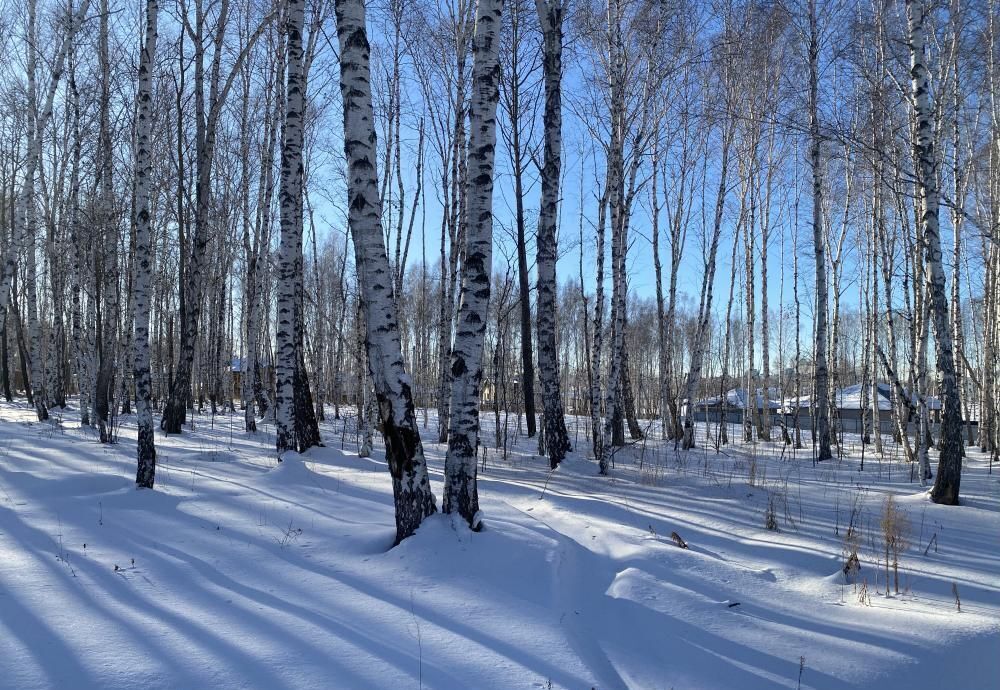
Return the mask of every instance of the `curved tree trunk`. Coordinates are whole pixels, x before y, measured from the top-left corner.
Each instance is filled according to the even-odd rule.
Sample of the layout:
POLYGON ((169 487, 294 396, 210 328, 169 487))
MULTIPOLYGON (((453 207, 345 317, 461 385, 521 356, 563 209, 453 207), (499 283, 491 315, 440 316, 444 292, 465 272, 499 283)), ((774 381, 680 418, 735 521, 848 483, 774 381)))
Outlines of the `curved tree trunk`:
POLYGON ((909 37, 912 102, 916 123, 913 146, 917 167, 917 186, 922 212, 922 232, 927 272, 927 287, 933 319, 938 371, 942 380, 942 419, 940 436, 938 473, 930 496, 935 503, 958 505, 963 451, 961 433, 961 405, 953 353, 945 274, 943 270, 938 217, 939 205, 937 165, 935 150, 934 115, 929 99, 929 74, 924 59, 924 22, 927 14, 924 4, 918 0, 907 0, 906 9, 909 37))
POLYGON ((370 86, 369 47, 365 24, 364 0, 337 0, 335 7, 340 56, 340 84, 344 107, 344 145, 348 168, 348 221, 354 243, 366 332, 366 346, 386 448, 386 457, 392 478, 396 521, 396 543, 413 534, 424 519, 436 510, 414 411, 410 380, 404 369, 399 329, 392 291, 392 276, 383 238, 375 156, 376 138, 370 86))

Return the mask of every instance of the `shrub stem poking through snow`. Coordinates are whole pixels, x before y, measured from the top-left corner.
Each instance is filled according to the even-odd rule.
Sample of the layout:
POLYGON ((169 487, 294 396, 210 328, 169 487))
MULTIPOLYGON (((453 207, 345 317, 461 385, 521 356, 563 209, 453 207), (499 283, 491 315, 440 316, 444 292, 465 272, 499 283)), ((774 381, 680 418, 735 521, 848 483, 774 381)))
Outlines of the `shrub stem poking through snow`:
POLYGON ((893 573, 894 593, 899 593, 898 563, 900 555, 909 545, 908 536, 910 527, 908 518, 905 512, 898 508, 894 496, 890 494, 885 500, 880 524, 883 532, 886 582, 886 596, 889 597, 889 575, 890 557, 893 573))

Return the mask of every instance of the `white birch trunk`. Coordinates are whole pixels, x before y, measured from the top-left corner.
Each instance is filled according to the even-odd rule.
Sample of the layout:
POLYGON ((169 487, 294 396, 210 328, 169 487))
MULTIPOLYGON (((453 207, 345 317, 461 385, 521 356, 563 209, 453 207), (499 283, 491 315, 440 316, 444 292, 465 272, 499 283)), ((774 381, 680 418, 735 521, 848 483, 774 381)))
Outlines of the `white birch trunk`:
POLYGON ((87 341, 83 316, 82 284, 84 267, 88 262, 86 248, 89 243, 83 241, 80 217, 80 170, 82 154, 82 135, 80 129, 80 111, 79 96, 75 79, 75 49, 70 54, 70 73, 69 82, 73 145, 72 150, 69 209, 69 230, 70 240, 73 246, 73 268, 71 277, 71 330, 73 346, 73 369, 76 375, 79 392, 80 423, 83 428, 90 425, 91 390, 92 386, 86 346, 87 341))
POLYGON ((609 367, 605 397, 605 417, 599 462, 599 473, 607 475, 612 460, 611 455, 614 427, 620 404, 622 355, 624 335, 625 281, 625 224, 624 217, 627 213, 624 188, 625 102, 623 76, 625 69, 621 32, 622 8, 617 0, 608 3, 607 16, 608 66, 607 83, 610 107, 611 135, 607 153, 607 186, 611 239, 612 296, 610 318, 609 367))
POLYGON ((410 379, 404 369, 399 329, 392 289, 392 276, 382 234, 375 151, 376 141, 370 84, 369 47, 365 24, 364 0, 337 0, 335 7, 340 52, 340 82, 344 113, 344 143, 348 169, 348 220, 354 244, 364 312, 370 375, 374 384, 386 448, 386 457, 392 477, 396 519, 396 543, 413 534, 424 518, 436 511, 435 500, 431 490, 413 405, 410 379))
MULTIPOLYGON (((30 389, 38 421, 46 420, 48 415, 44 389, 42 385, 44 364, 41 354, 37 306, 36 229, 35 170, 30 168, 25 177, 24 184, 26 189, 24 203, 19 203, 14 222, 21 225, 26 241, 25 284, 26 314, 28 337, 28 367, 29 381, 24 382, 30 389)), ((27 136, 31 146, 36 140, 41 143, 41 131, 36 134, 37 102, 37 0, 29 0, 28 8, 27 108, 27 136)))
POLYGON ((113 146, 111 134, 111 87, 109 5, 108 0, 101 0, 98 47, 101 76, 100 80, 98 154, 98 176, 100 180, 97 203, 98 230, 100 242, 97 247, 99 268, 95 276, 101 301, 97 337, 99 345, 95 406, 100 439, 103 444, 115 441, 115 377, 118 351, 117 341, 120 300, 118 286, 118 224, 114 206, 113 173, 113 146))
POLYGON ((922 213, 921 221, 927 273, 927 287, 933 319, 937 361, 936 366, 941 378, 942 408, 938 472, 930 497, 935 503, 958 505, 963 451, 961 435, 961 405, 953 353, 946 284, 940 243, 938 182, 933 113, 929 98, 929 74, 924 60, 926 8, 920 0, 907 0, 906 9, 909 38, 912 102, 916 123, 913 146, 917 167, 917 184, 922 213))
POLYGON ((467 193, 465 185, 467 179, 466 140, 465 120, 466 116, 466 61, 468 49, 469 11, 472 3, 467 0, 460 0, 456 14, 455 34, 456 56, 456 85, 453 104, 454 126, 451 144, 451 204, 447 221, 442 227, 441 253, 441 283, 442 299, 440 311, 438 357, 439 368, 438 389, 438 442, 447 443, 450 426, 450 392, 451 376, 449 367, 452 354, 452 333, 455 314, 454 306, 459 260, 465 240, 467 221, 467 193), (449 252, 446 264, 444 228, 445 224, 448 230, 449 252))
POLYGON ((651 234, 655 280, 655 294, 657 325, 658 359, 658 379, 659 415, 661 423, 661 439, 665 440, 667 436, 668 422, 671 418, 667 405, 669 396, 668 375, 668 341, 666 335, 665 306, 662 283, 662 266, 659 247, 659 220, 660 210, 658 182, 660 164, 658 142, 660 134, 658 122, 652 143, 652 168, 650 178, 651 234))
POLYGON ((289 450, 300 450, 295 404, 295 394, 297 358, 297 270, 302 265, 297 261, 302 242, 299 206, 301 202, 303 167, 302 157, 304 105, 302 75, 303 56, 302 33, 304 22, 304 0, 287 0, 285 22, 287 55, 287 84, 281 160, 280 193, 280 220, 281 232, 277 263, 276 384, 275 411, 277 452, 280 459, 282 453, 289 450))
POLYGON ((134 370, 138 435, 136 486, 153 489, 155 472, 155 454, 154 431, 151 401, 150 349, 149 334, 152 264, 150 216, 150 189, 152 112, 151 107, 151 71, 157 40, 158 0, 146 0, 146 15, 145 38, 139 65, 137 99, 135 204, 134 219, 136 238, 135 294, 134 309, 134 370))
POLYGON ((460 298, 451 363, 451 387, 448 449, 445 464, 443 512, 460 514, 474 530, 480 527, 476 476, 479 435, 479 408, 485 331, 489 302, 492 261, 493 219, 492 203, 496 136, 496 112, 499 95, 499 65, 498 56, 503 0, 478 0, 473 45, 472 93, 470 104, 466 205, 467 221, 461 276, 460 298))
POLYGON ((37 267, 37 218, 35 204, 35 187, 33 178, 26 181, 29 189, 29 201, 22 210, 24 214, 21 220, 25 228, 27 239, 25 273, 26 326, 28 331, 29 365, 28 369, 33 401, 38 421, 45 421, 48 417, 48 409, 47 392, 44 385, 45 377, 45 360, 41 345, 37 289, 38 278, 37 267))
POLYGON ((545 84, 544 133, 544 162, 541 172, 541 196, 537 240, 537 312, 538 366, 542 392, 544 446, 552 468, 556 468, 571 448, 566 428, 560 388, 560 374, 556 339, 557 317, 556 309, 557 287, 556 271, 557 249, 556 238, 561 170, 562 128, 561 104, 562 83, 563 0, 536 0, 536 8, 543 33, 543 68, 545 84))
POLYGON ((827 360, 827 319, 828 303, 827 270, 825 252, 826 242, 822 218, 823 190, 821 159, 821 140, 818 107, 819 53, 819 33, 816 0, 809 0, 810 25, 809 66, 810 164, 812 169, 813 233, 815 268, 815 286, 816 298, 814 342, 815 378, 815 433, 818 444, 817 461, 832 459, 830 424, 830 408, 827 360))

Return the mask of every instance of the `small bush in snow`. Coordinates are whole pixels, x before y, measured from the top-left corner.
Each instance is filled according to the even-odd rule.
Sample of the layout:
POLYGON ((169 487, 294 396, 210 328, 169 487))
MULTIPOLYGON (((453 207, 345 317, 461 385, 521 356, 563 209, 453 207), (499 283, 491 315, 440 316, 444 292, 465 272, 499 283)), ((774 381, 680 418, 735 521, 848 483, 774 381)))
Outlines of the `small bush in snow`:
POLYGON ((872 606, 870 595, 868 590, 867 579, 866 577, 862 582, 861 586, 858 592, 858 601, 862 604, 868 606, 872 606))
POLYGON ((889 573, 890 561, 892 565, 894 589, 895 593, 899 593, 899 581, 898 568, 900 556, 909 546, 909 536, 910 526, 909 519, 905 511, 901 510, 896 503, 894 496, 890 494, 884 501, 880 522, 883 538, 886 580, 886 595, 889 595, 889 573))
POLYGON ((765 511, 765 528, 771 531, 779 532, 776 516, 776 501, 774 493, 768 492, 768 502, 765 511))

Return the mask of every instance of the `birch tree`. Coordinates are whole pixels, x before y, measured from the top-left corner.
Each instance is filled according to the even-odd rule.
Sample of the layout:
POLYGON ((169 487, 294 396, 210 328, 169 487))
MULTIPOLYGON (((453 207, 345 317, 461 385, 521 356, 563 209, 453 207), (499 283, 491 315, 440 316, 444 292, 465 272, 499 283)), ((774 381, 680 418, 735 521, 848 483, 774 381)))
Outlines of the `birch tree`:
POLYGON ((451 389, 448 449, 445 464, 443 512, 459 514, 474 530, 480 527, 479 505, 476 478, 479 435, 479 406, 483 367, 483 355, 492 266, 493 216, 492 200, 496 135, 496 112, 499 95, 499 37, 503 0, 478 0, 473 45, 472 93, 469 112, 468 181, 466 206, 467 222, 461 278, 460 299, 451 362, 451 389))
POLYGON ((817 461, 832 459, 829 413, 830 405, 826 351, 827 347, 827 323, 828 303, 827 270, 825 251, 826 239, 823 224, 823 187, 821 153, 822 140, 819 121, 819 30, 816 0, 809 0, 808 6, 809 20, 808 64, 809 82, 809 94, 808 101, 810 144, 809 157, 812 174, 812 219, 815 269, 815 286, 816 298, 814 340, 815 418, 815 432, 818 444, 817 461))
POLYGON ((927 265, 927 288, 933 320, 938 371, 941 377, 942 403, 942 419, 938 470, 931 496, 933 502, 951 505, 958 505, 963 451, 961 433, 961 405, 955 367, 947 293, 940 240, 938 174, 933 112, 930 97, 929 73, 925 60, 925 33, 926 7, 921 0, 906 0, 906 9, 910 57, 911 103, 915 120, 913 153, 917 166, 916 174, 924 257, 927 265))
POLYGON ((156 457, 151 399, 150 353, 149 332, 152 268, 150 213, 150 188, 152 111, 151 104, 151 72, 157 44, 158 0, 146 0, 145 9, 146 19, 145 36, 140 58, 136 110, 136 152, 134 221, 136 234, 134 322, 134 375, 136 395, 137 427, 137 466, 136 485, 143 488, 153 488, 155 475, 155 461, 156 457))
MULTIPOLYGON (((441 250, 442 294, 439 316, 438 368, 438 442, 447 443, 450 426, 452 335, 454 323, 454 304, 460 257, 466 240, 468 212, 466 139, 467 93, 467 61, 470 39, 473 32, 474 4, 469 0, 459 0, 451 11, 449 30, 454 39, 455 58, 454 87, 449 94, 453 119, 450 154, 450 194, 445 194, 446 199, 450 198, 447 222, 442 224, 441 250), (446 229, 449 243, 446 261, 446 229), (447 277, 444 271, 447 264, 447 277)), ((443 163, 442 176, 448 175, 447 164, 443 163)))
MULTIPOLYGON (((259 401, 266 404, 260 375, 259 352, 259 336, 262 330, 263 320, 267 252, 271 239, 272 202, 274 190, 274 153, 277 141, 278 126, 284 104, 286 51, 284 45, 284 31, 271 33, 277 35, 274 45, 275 61, 269 70, 264 100, 264 129, 260 159, 261 170, 257 195, 257 206, 253 222, 253 239, 246 224, 243 239, 246 269, 243 309, 245 313, 246 342, 243 378, 245 404, 245 429, 249 432, 256 431, 256 411, 259 401)), ((268 410, 260 404, 260 412, 264 414, 268 410)))
MULTIPOLYGON (((596 269, 595 292, 592 343, 590 347, 590 364, 589 375, 590 379, 589 396, 591 423, 591 437, 594 456, 600 462, 604 455, 604 437, 601 423, 603 405, 601 397, 601 373, 602 353, 604 345, 604 275, 606 220, 606 209, 608 197, 608 187, 605 185, 598 202, 595 257, 596 269)), ((581 268, 581 290, 583 280, 581 268)))
POLYGON ((556 468, 570 448, 563 411, 556 337, 557 312, 556 308, 557 286, 556 274, 557 244, 556 237, 562 157, 562 72, 563 20, 566 6, 564 0, 536 0, 536 8, 542 29, 543 72, 545 95, 543 122, 544 128, 544 162, 541 171, 541 199, 536 243, 537 257, 537 328, 539 374, 542 390, 544 444, 551 468, 556 468))
POLYGON ((526 133, 530 134, 531 117, 525 99, 524 89, 531 74, 531 64, 522 65, 527 3, 523 0, 512 0, 509 5, 508 19, 509 41, 503 46, 508 55, 503 58, 502 101, 510 127, 501 131, 510 156, 514 181, 514 195, 516 236, 515 241, 517 253, 520 321, 520 340, 522 379, 521 383, 528 438, 536 434, 535 380, 532 347, 530 290, 524 200, 526 196, 524 186, 528 158, 525 154, 530 147, 526 133))
POLYGON ((354 245, 364 315, 369 371, 374 387, 386 450, 385 454, 392 478, 396 523, 396 544, 413 534, 425 518, 436 511, 436 502, 431 490, 413 404, 410 379, 404 370, 400 335, 392 289, 392 277, 382 233, 381 209, 376 168, 376 139, 370 82, 370 52, 365 23, 364 0, 335 0, 337 34, 340 51, 340 81, 344 118, 344 146, 348 169, 348 222, 354 245))
MULTIPOLYGON (((42 351, 38 310, 37 233, 36 171, 32 169, 27 172, 24 183, 26 188, 25 202, 14 211, 24 228, 27 240, 24 285, 29 352, 29 374, 32 397, 38 421, 45 421, 48 417, 47 393, 45 387, 45 362, 42 351)), ((31 146, 37 140, 40 148, 43 133, 39 128, 44 127, 44 122, 36 110, 37 92, 38 31, 37 20, 37 0, 30 0, 28 4, 28 23, 27 96, 28 100, 27 123, 27 136, 31 146)))
POLYGON ((302 158, 304 102, 302 30, 304 25, 304 0, 287 0, 285 19, 286 46, 288 55, 286 99, 281 159, 280 204, 281 237, 279 246, 277 284, 278 288, 276 338, 277 342, 275 415, 276 425, 276 443, 278 455, 287 450, 304 451, 299 427, 303 422, 297 418, 295 405, 298 359, 297 344, 301 339, 302 320, 297 317, 296 272, 301 270, 302 232, 299 209, 302 199, 303 162, 302 158))
POLYGON ((620 0, 608 0, 606 38, 608 51, 606 75, 611 133, 606 153, 607 209, 610 217, 612 294, 610 315, 609 360, 605 399, 605 418, 599 463, 599 474, 607 475, 610 467, 615 417, 620 415, 621 374, 625 319, 625 267, 626 239, 623 235, 625 208, 624 151, 626 134, 626 74, 627 68, 622 27, 623 19, 623 8, 620 0))
POLYGON ((101 442, 110 443, 115 439, 115 388, 118 353, 118 322, 120 306, 120 293, 118 281, 118 243, 119 231, 117 215, 114 208, 115 200, 113 172, 114 168, 114 154, 111 129, 111 81, 109 9, 107 0, 102 0, 100 10, 98 49, 100 75, 99 124, 97 166, 98 187, 95 214, 96 228, 100 241, 95 250, 97 256, 95 276, 97 294, 100 303, 96 328, 98 368, 96 374, 96 386, 95 407, 100 438, 101 442))
POLYGON ((82 295, 85 268, 89 263, 88 243, 83 240, 84 232, 81 220, 81 176, 82 144, 80 96, 76 81, 76 51, 74 47, 69 54, 69 104, 72 135, 69 211, 69 235, 72 245, 73 269, 71 277, 71 330, 73 345, 73 369, 76 375, 79 394, 80 426, 85 427, 90 425, 90 411, 93 398, 93 379, 90 352, 87 346, 87 328, 83 316, 86 299, 82 295))

